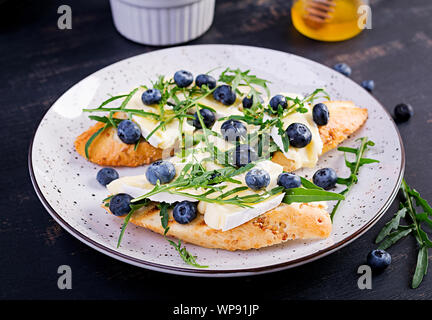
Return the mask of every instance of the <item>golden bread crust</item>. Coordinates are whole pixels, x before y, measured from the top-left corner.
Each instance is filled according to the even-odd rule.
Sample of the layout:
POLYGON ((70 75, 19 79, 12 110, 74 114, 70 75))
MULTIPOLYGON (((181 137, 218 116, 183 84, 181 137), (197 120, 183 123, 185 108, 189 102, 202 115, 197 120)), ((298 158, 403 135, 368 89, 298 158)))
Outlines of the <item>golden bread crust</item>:
MULTIPOLYGON (((89 160, 92 162, 102 166, 121 166, 134 167, 151 163, 162 158, 162 154, 163 150, 152 146, 148 142, 141 140, 136 150, 134 150, 135 145, 130 145, 124 143, 116 137, 116 129, 109 127, 94 139, 89 148, 89 160)), ((99 121, 93 126, 79 136, 75 141, 75 147, 78 153, 85 158, 85 145, 89 138, 97 131, 105 125, 99 121)))
MULTIPOLYGON (((320 136, 323 142, 323 149, 322 154, 336 147, 350 135, 360 128, 366 121, 368 116, 367 109, 356 107, 352 101, 329 101, 323 103, 327 105, 330 115, 328 124, 324 126, 319 126, 319 130, 320 136)), ((273 154, 272 161, 283 166, 285 171, 291 172, 299 169, 293 160, 287 159, 282 152, 278 151, 273 154)))
MULTIPOLYGON (((199 214, 193 221, 187 224, 179 224, 174 220, 171 211, 168 225, 170 228, 167 235, 171 236, 186 242, 208 248, 215 248, 228 250, 232 251, 237 250, 243 250, 256 249, 281 243, 288 240, 299 239, 315 239, 326 238, 330 235, 332 227, 330 216, 323 206, 318 204, 314 205, 306 203, 291 205, 281 204, 276 208, 250 221, 230 230, 222 232, 222 231, 209 228, 204 222, 203 215, 199 214)), ((130 221, 134 224, 151 230, 163 235, 164 230, 161 225, 161 219, 156 204, 152 204, 135 212, 131 217, 130 221)), ((104 206, 103 207, 109 212, 108 208, 104 206)))

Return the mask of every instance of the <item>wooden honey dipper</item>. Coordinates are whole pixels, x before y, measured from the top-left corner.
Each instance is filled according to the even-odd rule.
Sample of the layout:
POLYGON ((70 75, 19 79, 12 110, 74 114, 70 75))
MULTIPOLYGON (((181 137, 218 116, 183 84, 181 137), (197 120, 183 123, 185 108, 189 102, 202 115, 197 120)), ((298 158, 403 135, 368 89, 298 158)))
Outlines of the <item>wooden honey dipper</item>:
POLYGON ((304 0, 305 2, 304 6, 306 13, 304 17, 305 23, 311 27, 316 28, 322 27, 326 21, 328 21, 331 17, 331 13, 335 11, 336 3, 332 0, 304 0))

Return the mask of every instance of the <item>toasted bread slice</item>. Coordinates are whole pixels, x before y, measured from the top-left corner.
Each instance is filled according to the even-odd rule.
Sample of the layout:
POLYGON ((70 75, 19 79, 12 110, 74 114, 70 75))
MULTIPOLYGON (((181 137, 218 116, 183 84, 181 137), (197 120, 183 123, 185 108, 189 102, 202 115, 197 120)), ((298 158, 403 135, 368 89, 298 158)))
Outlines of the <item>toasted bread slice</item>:
MULTIPOLYGON (((173 218, 171 210, 168 224, 169 228, 167 235, 172 236, 183 241, 208 248, 218 248, 232 251, 239 250, 257 249, 281 243, 288 240, 299 239, 318 239, 327 237, 331 234, 332 225, 330 217, 322 204, 305 204, 281 204, 276 208, 267 212, 252 220, 237 227, 224 232, 209 228, 204 221, 203 215, 199 214, 193 221, 187 224, 179 224, 173 218)), ((132 214, 130 221, 134 224, 151 230, 160 234, 164 234, 164 230, 161 225, 161 219, 156 204, 151 204, 148 206, 140 209, 132 214)), ((104 206, 103 207, 109 212, 108 208, 104 206)))
MULTIPOLYGON (((360 128, 364 124, 367 119, 368 114, 367 109, 356 107, 352 101, 329 101, 324 103, 327 105, 330 115, 328 124, 324 126, 319 126, 319 133, 323 143, 323 149, 322 154, 334 148, 347 138, 351 134, 360 128)), ((283 166, 285 171, 289 171, 290 172, 299 169, 293 160, 287 159, 281 151, 276 151, 271 160, 283 166)))
MULTIPOLYGON (((102 166, 123 166, 134 167, 151 163, 162 158, 163 150, 154 147, 142 139, 135 150, 134 151, 135 145, 125 144, 116 136, 116 129, 110 127, 106 129, 92 141, 88 151, 90 161, 102 166)), ((77 151, 81 156, 85 157, 85 145, 92 135, 105 125, 99 121, 93 126, 76 138, 75 147, 77 151)))
MULTIPOLYGON (((134 145, 128 145, 121 142, 115 135, 115 129, 111 127, 107 129, 93 141, 89 149, 89 159, 90 161, 103 166, 126 166, 133 167, 151 163, 162 158, 163 150, 152 146, 148 142, 142 141, 139 145, 136 151, 134 151, 134 145)), ((352 101, 330 101, 325 103, 328 107, 330 115, 329 122, 326 126, 319 127, 319 131, 323 144, 323 153, 334 148, 359 128, 360 128, 367 118, 367 109, 355 107, 352 101)), ((75 144, 76 151, 85 158, 85 145, 89 138, 99 129, 104 125, 102 123, 98 123, 77 137, 75 144)), ((286 171, 293 171, 300 168, 295 166, 294 161, 287 159, 282 152, 276 152, 271 160, 283 166, 286 171)))

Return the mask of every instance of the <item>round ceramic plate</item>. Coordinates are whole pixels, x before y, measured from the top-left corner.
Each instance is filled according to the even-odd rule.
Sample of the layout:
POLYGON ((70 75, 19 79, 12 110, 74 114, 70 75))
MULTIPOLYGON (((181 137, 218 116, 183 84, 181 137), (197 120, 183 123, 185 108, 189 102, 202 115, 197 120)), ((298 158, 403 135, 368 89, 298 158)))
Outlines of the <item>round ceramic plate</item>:
MULTIPOLYGON (((236 276, 256 274, 280 270, 306 263, 333 252, 360 236, 380 218, 389 206, 397 193, 404 172, 404 154, 401 139, 392 119, 380 104, 367 92, 348 78, 318 63, 290 54, 262 48, 231 45, 201 45, 180 47, 156 51, 126 59, 102 69, 79 82, 60 97, 44 116, 36 132, 30 148, 29 157, 30 174, 37 194, 48 211, 59 224, 74 236, 91 247, 112 257, 131 264, 149 269, 178 274, 200 276, 236 276), (127 228, 121 247, 117 250, 116 245, 122 220, 106 213, 100 206, 102 201, 107 195, 107 191, 96 182, 95 176, 100 167, 89 162, 78 155, 74 148, 74 139, 93 123, 80 109, 90 106, 96 106, 111 94, 126 92, 139 85, 148 84, 159 75, 171 75, 179 69, 191 70, 195 75, 217 68, 213 73, 218 74, 228 66, 233 68, 250 69, 252 74, 271 81, 271 93, 286 92, 309 93, 318 88, 325 88, 333 100, 352 100, 359 106, 369 109, 369 118, 367 124, 342 144, 346 146, 356 146, 356 138, 367 136, 377 144, 367 152, 367 157, 378 159, 381 163, 368 165, 361 168, 359 182, 348 195, 336 215, 331 236, 327 239, 311 241, 296 240, 257 250, 231 252, 223 250, 209 249, 187 244, 187 249, 193 254, 198 256, 198 263, 210 266, 205 269, 198 269, 185 264, 174 249, 162 236, 130 224, 127 228)), ((322 156, 317 167, 334 167, 339 176, 348 176, 341 151, 334 150, 322 156)), ((133 168, 122 168, 118 170, 121 176, 143 173, 143 167, 133 168)), ((310 177, 316 169, 299 171, 299 173, 310 177)))

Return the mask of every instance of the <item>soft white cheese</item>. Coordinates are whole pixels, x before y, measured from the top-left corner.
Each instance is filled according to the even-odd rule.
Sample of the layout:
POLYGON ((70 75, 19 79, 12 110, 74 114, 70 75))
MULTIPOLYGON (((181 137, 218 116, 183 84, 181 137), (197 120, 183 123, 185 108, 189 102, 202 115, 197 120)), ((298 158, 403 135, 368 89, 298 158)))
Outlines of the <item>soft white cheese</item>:
MULTIPOLYGON (((148 141, 152 146, 163 149, 171 149, 177 144, 180 138, 180 120, 176 119, 173 119, 162 128, 160 128, 152 134, 148 141)), ((145 138, 161 123, 150 116, 146 117, 136 115, 132 115, 132 120, 138 124, 141 130, 143 138, 145 138)), ((132 97, 128 105, 130 107, 136 109, 140 109, 144 111, 159 114, 159 105, 154 105, 148 106, 143 103, 141 99, 141 95, 145 90, 141 87, 132 97)), ((185 120, 183 120, 183 126, 182 131, 186 134, 193 134, 194 127, 185 120)), ((166 116, 174 115, 171 106, 165 106, 166 116)))
POLYGON ((243 224, 276 207, 280 204, 285 194, 283 193, 271 197, 259 203, 255 204, 250 208, 244 208, 234 205, 211 204, 207 203, 205 206, 204 222, 211 228, 224 231, 229 230, 243 224))
MULTIPOLYGON (((198 205, 198 211, 203 214, 205 223, 211 228, 225 231, 236 227, 278 206, 283 199, 284 193, 282 193, 268 198, 262 202, 251 204, 251 209, 229 204, 208 203, 201 201, 198 205)), ((283 167, 269 160, 265 160, 257 163, 257 165, 253 168, 260 168, 266 170, 270 176, 270 182, 266 189, 266 190, 270 190, 277 186, 277 179, 279 175, 283 171, 283 167)), ((244 191, 234 194, 238 196, 243 196, 250 195, 262 192, 249 189, 244 191)), ((240 186, 238 184, 230 183, 229 182, 220 184, 221 186, 225 185, 227 186, 223 191, 223 193, 240 186)), ((246 173, 236 176, 234 179, 241 181, 242 185, 246 185, 245 180, 246 173)))
MULTIPOLYGON (((281 136, 280 136, 276 127, 271 128, 271 136, 287 159, 294 161, 297 168, 306 167, 310 168, 315 167, 319 157, 322 153, 323 145, 319 132, 318 127, 313 120, 311 108, 308 104, 304 106, 308 109, 308 113, 302 113, 296 112, 283 118, 282 120, 284 130, 292 123, 302 123, 308 127, 312 134, 312 140, 305 148, 295 148, 289 145, 288 151, 285 152, 281 136)), ((283 94, 283 95, 295 98, 297 96, 301 99, 303 98, 299 95, 291 94, 283 94)))
MULTIPOLYGON (((143 195, 153 190, 154 186, 147 179, 145 174, 142 175, 122 177, 113 181, 107 185, 107 188, 111 194, 126 193, 135 198, 143 195)), ((161 192, 147 198, 153 201, 160 202, 172 203, 185 200, 190 201, 197 201, 196 199, 186 196, 172 194, 168 192, 161 192)), ((174 179, 176 179, 186 164, 192 160, 189 158, 184 161, 177 157, 171 157, 168 161, 172 162, 176 170, 176 175, 174 179)), ((199 194, 203 191, 194 189, 186 189, 181 191, 183 192, 191 194, 199 194)))

